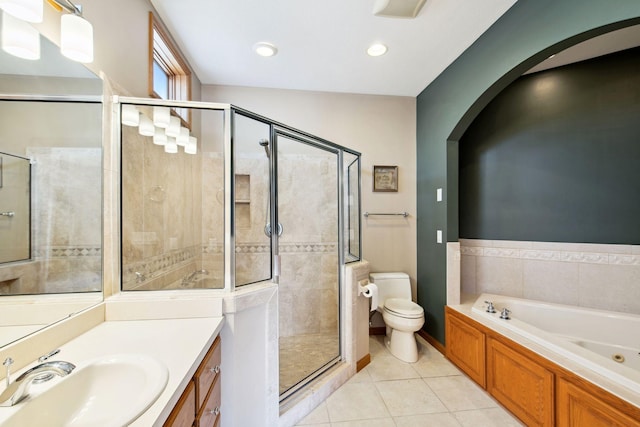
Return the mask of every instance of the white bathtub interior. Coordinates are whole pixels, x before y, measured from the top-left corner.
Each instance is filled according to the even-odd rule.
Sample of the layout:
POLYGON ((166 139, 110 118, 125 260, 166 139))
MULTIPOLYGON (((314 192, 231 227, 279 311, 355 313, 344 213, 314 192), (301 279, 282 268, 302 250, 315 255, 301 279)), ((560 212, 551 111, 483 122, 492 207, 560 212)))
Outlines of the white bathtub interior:
POLYGON ((503 327, 518 333, 526 338, 617 382, 635 392, 640 393, 640 316, 631 314, 592 309, 588 309, 565 305, 541 302, 492 294, 481 294, 474 304, 472 311, 503 327), (501 319, 500 314, 503 308, 510 310, 510 320, 501 319), (488 313, 486 301, 492 301, 497 313, 488 313))

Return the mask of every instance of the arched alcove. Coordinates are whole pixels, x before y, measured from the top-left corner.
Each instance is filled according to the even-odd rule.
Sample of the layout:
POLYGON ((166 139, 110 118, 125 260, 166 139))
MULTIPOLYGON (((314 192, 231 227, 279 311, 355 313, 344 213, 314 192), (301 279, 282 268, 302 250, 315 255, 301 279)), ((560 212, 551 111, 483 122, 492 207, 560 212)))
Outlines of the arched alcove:
MULTIPOLYGON (((554 53, 601 34, 640 23, 640 3, 624 0, 614 9, 594 0, 569 0, 561 2, 546 1, 534 2, 518 2, 440 76, 418 96, 417 107, 418 252, 418 303, 424 306, 427 320, 423 329, 438 341, 444 343, 444 306, 447 302, 447 246, 437 243, 435 238, 437 230, 443 230, 447 242, 457 242, 458 238, 458 151, 457 142, 478 113, 502 90, 525 72, 554 53), (436 202, 435 193, 438 188, 444 188, 445 201, 436 202)), ((450 278, 456 275, 455 267, 449 266, 450 278)))

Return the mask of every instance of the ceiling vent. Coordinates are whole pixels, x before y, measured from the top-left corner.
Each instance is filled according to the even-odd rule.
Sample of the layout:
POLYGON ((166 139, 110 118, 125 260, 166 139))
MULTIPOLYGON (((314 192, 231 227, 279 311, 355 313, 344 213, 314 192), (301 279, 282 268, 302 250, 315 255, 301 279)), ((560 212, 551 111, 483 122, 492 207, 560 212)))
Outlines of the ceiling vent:
POLYGON ((426 0, 376 0, 373 11, 374 15, 383 17, 406 18, 414 18, 418 15, 426 0))

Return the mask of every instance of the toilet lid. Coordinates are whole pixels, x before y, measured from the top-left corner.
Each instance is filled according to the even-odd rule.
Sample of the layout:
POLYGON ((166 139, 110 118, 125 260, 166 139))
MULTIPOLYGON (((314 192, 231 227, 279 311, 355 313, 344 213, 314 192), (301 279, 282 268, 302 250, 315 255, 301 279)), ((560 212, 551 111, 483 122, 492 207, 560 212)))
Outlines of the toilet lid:
POLYGON ((409 318, 418 318, 424 316, 424 311, 422 307, 412 301, 398 298, 390 298, 385 301, 384 305, 384 309, 391 313, 402 317, 409 318))

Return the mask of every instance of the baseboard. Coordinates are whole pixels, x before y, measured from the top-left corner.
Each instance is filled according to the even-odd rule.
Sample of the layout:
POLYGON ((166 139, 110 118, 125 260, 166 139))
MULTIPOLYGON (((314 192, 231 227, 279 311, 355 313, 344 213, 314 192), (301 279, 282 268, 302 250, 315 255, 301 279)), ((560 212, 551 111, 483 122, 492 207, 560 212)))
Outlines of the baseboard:
POLYGON ((426 341, 430 344, 437 350, 444 355, 446 354, 446 347, 430 335, 425 331, 421 329, 421 330, 417 331, 417 334, 426 341))
POLYGON ((368 354, 364 356, 364 357, 357 361, 356 367, 358 372, 368 365, 371 361, 371 357, 369 353, 368 354))
POLYGON ((386 327, 384 326, 380 327, 370 327, 369 330, 369 335, 386 335, 386 327))

